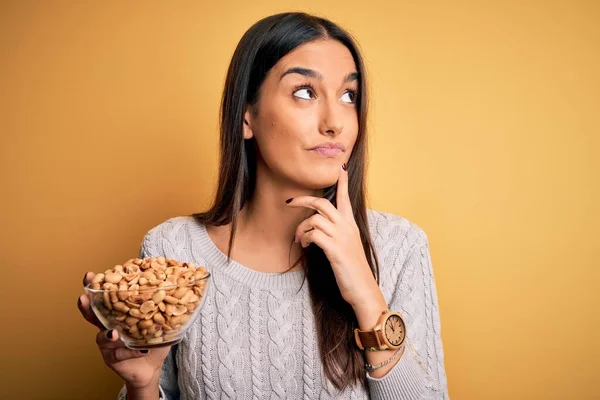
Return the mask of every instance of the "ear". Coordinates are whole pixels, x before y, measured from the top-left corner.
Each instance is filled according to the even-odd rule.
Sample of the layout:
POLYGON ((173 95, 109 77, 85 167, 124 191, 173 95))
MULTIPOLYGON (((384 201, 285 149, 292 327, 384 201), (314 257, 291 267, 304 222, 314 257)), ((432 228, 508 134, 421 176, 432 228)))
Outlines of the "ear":
POLYGON ((250 139, 254 137, 254 133, 253 132, 251 123, 252 121, 252 114, 249 107, 248 107, 244 113, 243 132, 244 139, 250 139))

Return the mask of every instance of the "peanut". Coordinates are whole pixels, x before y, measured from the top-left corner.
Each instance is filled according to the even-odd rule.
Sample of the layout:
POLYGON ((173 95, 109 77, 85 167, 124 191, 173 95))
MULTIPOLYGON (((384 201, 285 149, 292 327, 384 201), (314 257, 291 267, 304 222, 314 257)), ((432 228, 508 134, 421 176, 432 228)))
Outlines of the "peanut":
POLYGON ((125 303, 131 308, 140 308, 140 304, 133 302, 128 299, 124 301, 126 302, 125 303))
POLYGON ((196 296, 195 295, 193 291, 188 289, 184 295, 179 301, 179 304, 183 304, 183 305, 187 304, 191 302, 192 296, 196 296))
POLYGON ((172 327, 185 323, 189 318, 189 316, 187 315, 177 315, 179 316, 174 316, 170 318, 168 322, 171 327, 172 327))
POLYGON ((103 295, 103 301, 104 305, 107 309, 112 310, 113 308, 111 300, 109 294, 109 292, 104 292, 103 295))
POLYGON ((129 275, 124 278, 127 280, 128 280, 130 286, 133 285, 137 284, 139 282, 140 276, 138 275, 132 277, 129 275), (131 277, 131 279, 128 279, 128 277, 131 277))
POLYGON ((132 308, 129 310, 129 314, 134 317, 139 319, 143 319, 145 316, 146 315, 139 310, 141 309, 136 308, 132 308))
POLYGON ((112 291, 110 292, 109 293, 110 299, 113 304, 119 302, 119 297, 118 299, 117 293, 116 291, 112 291))
POLYGON ((166 296, 166 292, 163 290, 158 290, 152 297, 152 301, 156 304, 158 304, 162 302, 165 298, 166 296))
POLYGON ((154 301, 150 300, 149 300, 145 302, 140 306, 140 312, 144 314, 146 314, 152 310, 153 309, 155 305, 154 301))
POLYGON ((157 328, 155 324, 153 322, 152 325, 147 328, 147 334, 152 336, 157 332, 157 328))
POLYGON ((185 306, 188 311, 188 312, 192 312, 196 307, 196 304, 192 303, 188 304, 185 305, 185 306))
POLYGON ((128 317, 125 319, 125 323, 129 326, 132 326, 137 324, 139 321, 139 319, 132 317, 128 317))
POLYGON ((126 283, 122 281, 119 284, 119 288, 117 293, 117 297, 118 297, 120 301, 125 301, 129 296, 128 287, 127 283, 126 283))
POLYGON ((106 275, 104 279, 107 282, 115 284, 119 283, 122 279, 123 277, 119 274, 115 272, 116 273, 111 273, 106 275))
POLYGON ((146 329, 153 325, 154 322, 150 320, 142 320, 137 323, 139 329, 146 329))
POLYGON ((142 275, 142 277, 146 279, 147 281, 151 281, 155 279, 156 279, 156 277, 152 270, 146 270, 142 275))
POLYGON ((172 314, 175 316, 179 316, 184 314, 187 312, 187 308, 183 305, 179 305, 175 306, 175 309, 172 314))
POLYGON ((153 317, 154 322, 161 325, 165 323, 165 319, 162 313, 155 313, 153 317))
POLYGON ((145 288, 144 287, 144 291, 140 293, 140 297, 143 301, 147 301, 151 299, 154 293, 153 291, 148 290, 145 288))
POLYGON ((158 312, 157 307, 155 307, 156 309, 149 312, 144 318, 144 319, 149 320, 153 319, 153 316, 158 312))
POLYGON ((168 316, 172 316, 176 310, 176 306, 173 304, 167 304, 166 307, 165 314, 168 316))
POLYGON ((178 287, 173 295, 173 297, 177 298, 178 299, 182 299, 184 296, 189 290, 189 288, 185 287, 178 287))
POLYGON ((130 310, 130 309, 125 303, 121 302, 117 302, 113 304, 113 306, 114 310, 119 311, 124 314, 127 314, 130 310))

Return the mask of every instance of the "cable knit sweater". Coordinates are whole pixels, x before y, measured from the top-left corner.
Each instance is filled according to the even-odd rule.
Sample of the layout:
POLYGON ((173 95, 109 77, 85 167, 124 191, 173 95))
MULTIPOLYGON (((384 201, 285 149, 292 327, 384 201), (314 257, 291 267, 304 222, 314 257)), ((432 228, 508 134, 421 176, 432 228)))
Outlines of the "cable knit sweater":
MULTIPOLYGON (((179 217, 168 220, 149 231, 143 241, 141 255, 145 257, 162 256, 207 266, 212 275, 203 308, 182 342, 172 348, 163 366, 160 384, 160 394, 163 399, 352 399, 396 400, 403 399, 448 399, 437 295, 426 234, 419 227, 405 219, 390 214, 368 210, 369 227, 380 263, 380 286, 390 310, 401 311, 406 322, 408 346, 400 360, 383 378, 377 379, 367 376, 367 388, 361 385, 339 394, 325 377, 319 355, 317 337, 307 284, 302 285, 304 272, 298 271, 279 274, 258 272, 228 259, 211 240, 204 226, 190 217, 179 217)), ((119 399, 126 399, 126 391, 123 387, 119 399)))

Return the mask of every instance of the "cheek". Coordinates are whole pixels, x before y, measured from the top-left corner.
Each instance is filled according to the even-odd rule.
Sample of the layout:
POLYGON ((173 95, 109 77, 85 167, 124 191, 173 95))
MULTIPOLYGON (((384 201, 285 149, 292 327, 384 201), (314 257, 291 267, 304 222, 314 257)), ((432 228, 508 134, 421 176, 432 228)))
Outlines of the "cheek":
POLYGON ((349 116, 348 122, 349 120, 348 127, 349 137, 351 138, 349 141, 350 148, 353 148, 358 138, 358 118, 355 111, 354 110, 351 116, 349 116))
POLYGON ((294 127, 290 120, 269 118, 261 126, 260 132, 256 132, 256 141, 263 160, 270 169, 281 170, 286 170, 286 165, 289 166, 297 163, 304 144, 302 140, 301 134, 296 127, 294 127))
POLYGON ((266 123, 261 126, 261 131, 257 138, 262 148, 267 149, 275 148, 281 152, 287 152, 293 149, 299 150, 308 144, 308 140, 314 133, 317 128, 314 119, 314 115, 292 112, 279 111, 281 112, 269 114, 265 116, 266 123))

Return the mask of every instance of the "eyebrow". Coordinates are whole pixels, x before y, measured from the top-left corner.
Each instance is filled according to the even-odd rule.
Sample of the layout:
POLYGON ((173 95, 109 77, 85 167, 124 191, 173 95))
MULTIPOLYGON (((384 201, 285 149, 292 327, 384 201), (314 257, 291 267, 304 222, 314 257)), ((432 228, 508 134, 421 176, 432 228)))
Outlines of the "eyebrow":
MULTIPOLYGON (((322 81, 323 79, 323 75, 316 71, 311 69, 300 67, 294 67, 287 70, 281 75, 280 80, 287 75, 292 74, 299 74, 303 76, 311 78, 315 78, 322 81)), ((358 80, 359 74, 358 72, 354 72, 349 74, 344 78, 343 83, 347 83, 358 80)))

